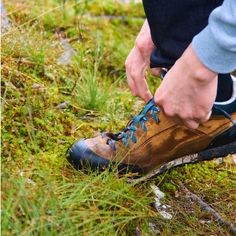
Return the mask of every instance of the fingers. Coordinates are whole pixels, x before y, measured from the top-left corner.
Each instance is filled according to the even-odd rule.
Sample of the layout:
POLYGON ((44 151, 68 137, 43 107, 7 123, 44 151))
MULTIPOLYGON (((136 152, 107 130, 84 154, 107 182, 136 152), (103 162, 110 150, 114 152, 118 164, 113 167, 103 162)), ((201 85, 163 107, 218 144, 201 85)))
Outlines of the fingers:
POLYGON ((128 72, 127 75, 127 82, 130 90, 133 96, 138 96, 138 91, 136 87, 135 83, 132 78, 128 75, 128 72))
POLYGON ((190 129, 196 129, 198 128, 200 124, 202 124, 208 121, 209 120, 212 113, 212 111, 206 112, 208 113, 200 112, 199 113, 200 109, 195 114, 191 108, 188 112, 185 110, 180 110, 176 108, 174 104, 165 103, 162 98, 158 97, 157 98, 155 93, 155 102, 161 109, 166 116, 172 119, 175 123, 186 126, 187 127, 190 129))
MULTIPOLYGON (((169 117, 177 123, 185 126, 191 129, 198 129, 199 125, 204 123, 208 121, 211 115, 212 101, 215 97, 215 87, 211 88, 211 84, 209 85, 210 89, 207 86, 206 90, 205 87, 199 86, 197 82, 189 80, 189 78, 183 73, 176 72, 173 68, 169 70, 161 84, 155 93, 154 99, 156 104, 160 107, 167 117, 169 117), (206 97, 206 91, 201 91, 204 89, 209 92, 206 97)), ((182 66, 180 69, 182 72, 182 66)))
POLYGON ((212 113, 212 110, 210 111, 204 116, 200 118, 199 118, 195 120, 200 124, 207 122, 210 118, 212 113))
POLYGON ((133 48, 130 53, 126 60, 125 67, 126 65, 126 72, 128 85, 131 91, 133 96, 138 96, 142 98, 145 102, 149 101, 152 97, 152 95, 148 87, 148 86, 145 75, 146 75, 147 65, 140 52, 137 48, 133 48))
POLYGON ((138 77, 134 78, 136 82, 135 86, 136 86, 138 92, 138 96, 139 96, 146 102, 148 102, 152 97, 152 95, 148 87, 148 85, 145 77, 141 78, 136 78, 138 77))
POLYGON ((200 126, 199 125, 204 123, 208 121, 210 118, 212 111, 211 111, 205 116, 200 118, 186 119, 180 119, 180 123, 181 122, 186 126, 191 129, 196 129, 200 126))
POLYGON ((135 73, 131 71, 131 73, 127 69, 127 79, 128 85, 130 89, 133 96, 138 96, 142 98, 145 102, 148 102, 152 97, 152 95, 148 87, 148 85, 145 77, 143 73, 139 71, 135 72, 135 73))
POLYGON ((196 129, 200 126, 199 125, 204 123, 208 121, 209 120, 212 113, 212 111, 209 112, 206 116, 199 118, 189 118, 183 115, 182 114, 182 118, 180 113, 180 115, 177 115, 173 113, 170 115, 168 111, 166 113, 163 107, 162 109, 166 116, 167 116, 173 119, 177 124, 184 125, 189 128, 192 129, 196 129))
POLYGON ((183 120, 183 122, 182 123, 187 127, 191 129, 197 129, 198 128, 200 124, 197 122, 193 120, 183 120))

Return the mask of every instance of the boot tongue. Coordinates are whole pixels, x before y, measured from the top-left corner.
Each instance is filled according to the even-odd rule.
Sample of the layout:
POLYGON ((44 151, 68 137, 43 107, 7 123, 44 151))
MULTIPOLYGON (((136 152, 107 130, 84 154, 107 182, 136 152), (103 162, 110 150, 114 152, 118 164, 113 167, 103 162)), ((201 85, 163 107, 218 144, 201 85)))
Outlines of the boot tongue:
POLYGON ((116 141, 119 141, 121 139, 118 137, 119 135, 109 132, 105 132, 107 133, 103 133, 102 137, 105 138, 106 137, 110 139, 112 139, 116 141))

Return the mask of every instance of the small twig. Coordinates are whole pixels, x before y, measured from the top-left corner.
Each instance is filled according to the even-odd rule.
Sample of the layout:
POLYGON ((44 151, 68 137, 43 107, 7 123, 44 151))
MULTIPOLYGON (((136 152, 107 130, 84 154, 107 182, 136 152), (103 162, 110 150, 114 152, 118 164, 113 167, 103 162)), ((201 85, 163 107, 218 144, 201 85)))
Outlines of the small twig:
POLYGON ((213 209, 210 205, 203 201, 200 197, 193 193, 189 190, 188 189, 182 182, 181 184, 183 189, 186 194, 186 197, 191 200, 195 202, 203 208, 203 210, 211 214, 215 220, 216 219, 220 224, 220 225, 225 226, 228 228, 233 235, 236 235, 236 227, 232 224, 234 223, 229 222, 224 220, 218 212, 213 209))

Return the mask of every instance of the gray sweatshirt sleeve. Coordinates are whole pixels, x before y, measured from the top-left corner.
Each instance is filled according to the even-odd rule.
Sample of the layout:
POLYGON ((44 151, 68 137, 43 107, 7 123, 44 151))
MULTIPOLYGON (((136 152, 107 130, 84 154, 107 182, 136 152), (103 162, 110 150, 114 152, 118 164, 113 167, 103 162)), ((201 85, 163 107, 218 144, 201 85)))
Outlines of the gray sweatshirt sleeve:
POLYGON ((195 52, 198 57, 203 64, 207 67, 213 71, 217 73, 227 73, 231 72, 236 69, 236 0, 225 0, 221 6, 213 10, 209 17, 208 24, 200 33, 193 38, 192 45, 195 52))

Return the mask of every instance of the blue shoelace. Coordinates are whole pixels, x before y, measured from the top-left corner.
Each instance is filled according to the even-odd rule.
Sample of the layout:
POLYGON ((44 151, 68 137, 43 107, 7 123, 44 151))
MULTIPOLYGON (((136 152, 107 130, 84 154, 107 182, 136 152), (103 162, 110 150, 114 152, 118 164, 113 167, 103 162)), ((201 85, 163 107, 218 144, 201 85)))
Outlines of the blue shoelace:
MULTIPOLYGON (((147 113, 150 111, 152 116, 157 123, 159 123, 160 122, 155 112, 160 112, 160 110, 156 105, 155 107, 154 98, 152 98, 146 105, 139 115, 133 118, 132 122, 125 128, 123 132, 119 132, 115 134, 111 133, 103 133, 104 136, 108 136, 109 138, 107 141, 107 143, 112 149, 116 151, 115 141, 119 141, 119 140, 123 141, 127 148, 128 146, 129 138, 131 138, 132 142, 136 143, 137 142, 137 138, 135 137, 134 133, 137 129, 136 127, 140 122, 140 124, 142 128, 146 133, 147 129, 144 123, 150 119, 147 117, 147 113), (129 131, 129 134, 127 134, 127 131, 129 131)), ((218 111, 232 122, 235 127, 236 125, 236 121, 231 117, 229 113, 228 113, 223 109, 219 107, 214 104, 212 109, 218 110, 218 111)), ((167 70, 162 70, 161 73, 161 79, 163 80, 167 72, 167 70)))
POLYGON ((156 112, 160 112, 160 110, 156 105, 155 107, 154 98, 152 98, 146 105, 140 113, 140 114, 133 118, 132 122, 124 129, 124 131, 116 133, 117 134, 107 133, 104 134, 110 138, 106 143, 110 145, 112 149, 116 151, 115 141, 119 141, 120 139, 128 148, 129 140, 130 138, 134 144, 135 143, 137 142, 137 138, 135 136, 135 132, 137 129, 136 125, 140 124, 141 127, 146 133, 147 129, 145 125, 145 122, 149 120, 147 113, 150 112, 154 120, 158 123, 160 122, 156 113, 156 112), (129 130, 129 134, 127 133, 129 130))
MULTIPOLYGON (((150 119, 146 116, 149 111, 156 122, 159 123, 160 121, 156 114, 156 112, 160 112, 160 110, 156 105, 155 107, 154 98, 151 99, 146 105, 142 111, 141 110, 140 114, 133 118, 133 119, 130 123, 124 130, 124 131, 116 133, 117 134, 109 133, 103 133, 103 135, 109 137, 108 141, 107 139, 107 144, 115 151, 116 151, 116 147, 115 142, 121 140, 128 148, 129 143, 129 139, 131 139, 133 143, 137 143, 137 139, 135 136, 135 132, 137 129, 136 125, 140 124, 142 128, 146 133, 147 129, 144 123, 150 119), (129 134, 126 133, 129 131, 129 134)), ((231 117, 229 113, 228 113, 224 110, 214 105, 213 108, 217 110, 232 122, 235 127, 236 125, 236 121, 231 117)))

